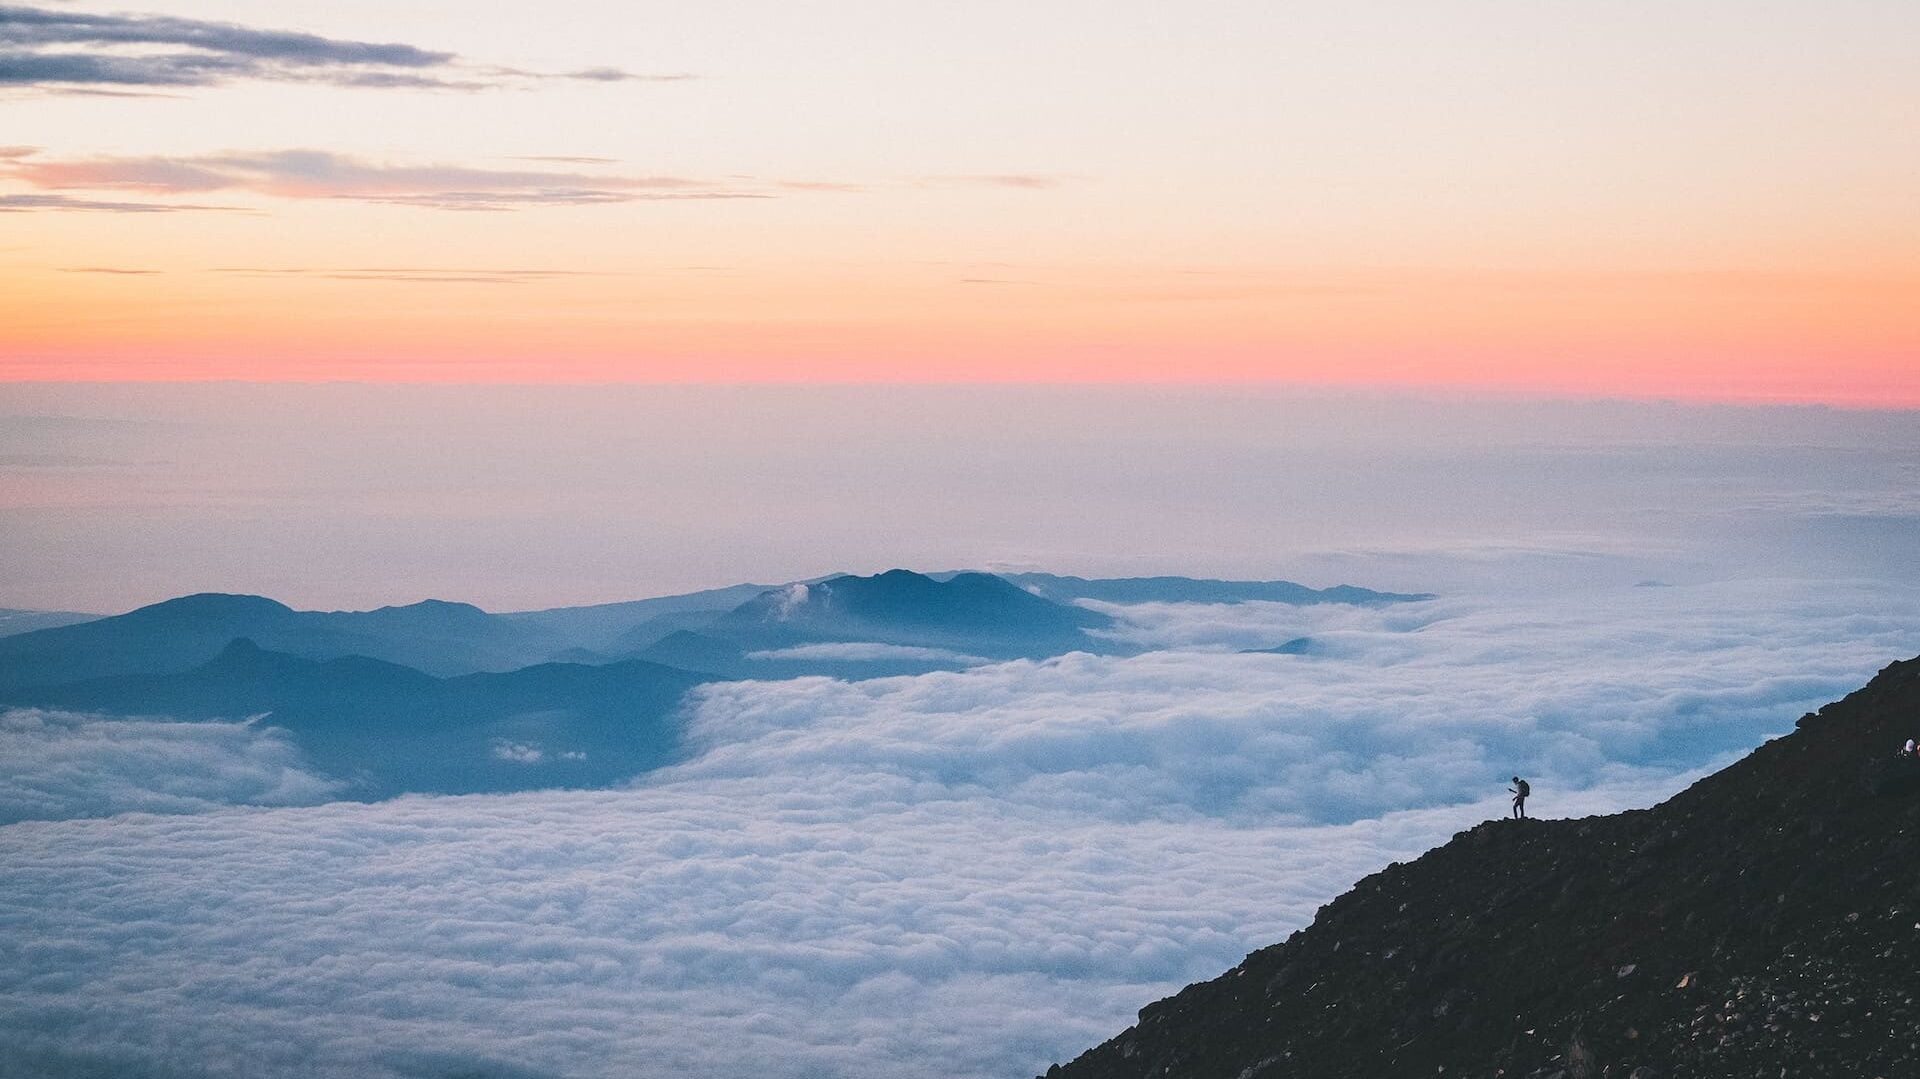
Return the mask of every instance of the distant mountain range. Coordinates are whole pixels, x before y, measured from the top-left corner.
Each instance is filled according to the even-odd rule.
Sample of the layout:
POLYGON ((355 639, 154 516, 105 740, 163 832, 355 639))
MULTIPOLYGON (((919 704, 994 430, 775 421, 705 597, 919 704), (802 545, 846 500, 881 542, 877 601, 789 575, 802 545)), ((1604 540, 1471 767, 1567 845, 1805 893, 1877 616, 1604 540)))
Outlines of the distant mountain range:
POLYGON ((260 721, 290 731, 317 767, 352 782, 355 795, 373 797, 404 791, 456 792, 599 785, 658 766, 678 751, 676 708, 689 687, 719 679, 823 675, 853 679, 919 673, 1074 652, 1124 653, 1112 616, 1072 602, 1245 601, 1384 603, 1423 598, 1343 588, 1318 591, 1286 582, 1227 582, 1169 578, 1097 581, 1032 573, 1009 578, 971 571, 929 575, 898 569, 870 576, 842 575, 772 587, 749 584, 625 603, 493 615, 469 604, 433 600, 366 611, 299 611, 266 597, 208 593, 179 597, 122 614, 0 635, 0 706, 34 706, 107 714, 260 721))
POLYGON ((262 724, 287 730, 318 770, 349 781, 352 796, 374 798, 405 792, 465 793, 547 787, 599 787, 667 763, 679 748, 679 726, 671 717, 688 689, 712 678, 637 660, 604 665, 540 664, 505 673, 476 673, 440 679, 413 668, 361 656, 314 660, 267 650, 245 638, 233 640, 211 660, 183 671, 115 675, 11 692, 8 704, 124 715, 154 715, 186 720, 259 717, 262 724))
POLYGON ((547 644, 535 631, 468 605, 434 600, 361 612, 296 611, 272 599, 247 595, 198 594, 165 601, 121 615, 0 638, 0 687, 42 685, 108 675, 176 671, 208 660, 236 638, 246 637, 266 648, 314 658, 361 655, 411 666, 438 675, 512 669, 542 657, 547 644))
POLYGON ((1238 582, 1166 577, 1097 580, 1032 573, 1003 576, 966 571, 929 575, 897 570, 868 577, 844 575, 778 586, 747 584, 622 603, 497 614, 463 603, 434 600, 367 611, 299 611, 265 597, 207 593, 173 599, 111 617, 35 612, 0 612, 0 691, 114 675, 178 671, 205 662, 238 637, 267 649, 318 660, 361 654, 445 677, 484 671, 503 672, 546 661, 603 664, 636 657, 727 676, 778 678, 804 674, 862 677, 964 667, 984 661, 1120 648, 1098 634, 1112 624, 1108 616, 1073 605, 1080 598, 1113 603, 1266 601, 1378 605, 1431 598, 1341 586, 1318 590, 1286 581, 1238 582), (58 623, 6 634, 10 616, 58 623))

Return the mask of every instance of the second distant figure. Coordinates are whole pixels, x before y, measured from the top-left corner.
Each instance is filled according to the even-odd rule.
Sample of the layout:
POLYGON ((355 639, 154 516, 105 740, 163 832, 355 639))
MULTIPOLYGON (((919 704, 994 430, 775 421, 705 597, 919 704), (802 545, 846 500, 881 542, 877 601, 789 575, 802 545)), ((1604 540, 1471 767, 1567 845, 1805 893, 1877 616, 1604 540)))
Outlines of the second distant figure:
POLYGON ((1512 779, 1514 786, 1508 789, 1514 794, 1512 801, 1512 816, 1516 819, 1525 818, 1525 800, 1530 794, 1530 788, 1529 783, 1515 775, 1512 779))

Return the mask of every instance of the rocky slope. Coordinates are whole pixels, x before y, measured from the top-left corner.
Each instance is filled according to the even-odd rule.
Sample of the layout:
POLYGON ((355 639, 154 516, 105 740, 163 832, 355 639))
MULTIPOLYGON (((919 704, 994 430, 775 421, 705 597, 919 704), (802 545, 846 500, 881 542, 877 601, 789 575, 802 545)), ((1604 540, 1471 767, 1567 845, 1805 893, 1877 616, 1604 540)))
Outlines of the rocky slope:
POLYGON ((1579 820, 1488 821, 1419 858, 1367 877, 1285 942, 1253 953, 1227 974, 1142 1009, 1139 1024, 1047 1076, 1068 1079, 1456 1076, 1555 1079, 1686 1077, 1920 1077, 1920 763, 1894 759, 1901 742, 1920 733, 1920 658, 1891 665, 1865 688, 1800 720, 1797 729, 1653 809, 1579 820))

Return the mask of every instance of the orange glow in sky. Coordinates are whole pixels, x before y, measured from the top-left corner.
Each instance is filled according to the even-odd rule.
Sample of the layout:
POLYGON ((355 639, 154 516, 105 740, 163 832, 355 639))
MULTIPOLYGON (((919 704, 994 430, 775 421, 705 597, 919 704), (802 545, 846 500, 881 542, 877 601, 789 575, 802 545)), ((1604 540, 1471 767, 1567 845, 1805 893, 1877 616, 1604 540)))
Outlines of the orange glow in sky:
POLYGON ((1110 4, 1100 18, 1028 5, 838 5, 830 12, 732 0, 664 27, 612 2, 575 0, 556 18, 466 16, 458 5, 288 4, 153 0, 156 15, 317 35, 313 57, 261 60, 237 44, 218 80, 167 70, 153 47, 71 40, 56 51, 119 58, 112 83, 42 82, 6 87, 10 147, 0 148, 0 379, 759 382, 1253 382, 1411 386, 1920 408, 1920 126, 1920 18, 1909 4, 1736 12, 1706 1, 1600 14, 1459 1, 1426 5, 1110 4), (406 43, 375 65, 334 56, 339 42, 406 43))

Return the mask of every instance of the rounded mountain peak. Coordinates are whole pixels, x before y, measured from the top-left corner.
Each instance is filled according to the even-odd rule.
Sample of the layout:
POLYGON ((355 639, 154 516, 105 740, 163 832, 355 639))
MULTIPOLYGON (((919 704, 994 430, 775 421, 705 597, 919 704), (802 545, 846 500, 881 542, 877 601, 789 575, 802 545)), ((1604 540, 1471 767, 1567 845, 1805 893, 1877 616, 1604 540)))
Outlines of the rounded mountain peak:
POLYGON ((222 620, 251 617, 274 617, 293 613, 291 608, 275 600, 262 596, 246 594, 213 593, 209 592, 186 595, 139 608, 129 613, 128 617, 167 619, 222 620))

